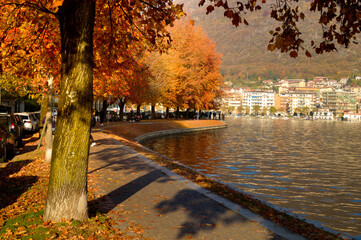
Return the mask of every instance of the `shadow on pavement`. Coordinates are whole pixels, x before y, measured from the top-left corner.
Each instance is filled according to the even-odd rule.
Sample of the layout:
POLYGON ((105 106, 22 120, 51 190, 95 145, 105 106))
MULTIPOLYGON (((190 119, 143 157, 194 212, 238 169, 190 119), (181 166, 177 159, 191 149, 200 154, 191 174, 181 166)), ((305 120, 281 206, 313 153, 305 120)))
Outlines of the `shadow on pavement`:
POLYGON ((28 165, 32 161, 28 160, 13 162, 9 162, 4 168, 0 168, 0 209, 8 206, 17 201, 18 198, 38 180, 38 177, 34 176, 28 176, 8 177, 20 171, 24 166, 28 165))
MULTIPOLYGON (((113 209, 119 204, 120 204, 141 190, 153 182, 164 176, 161 172, 155 170, 130 182, 117 189, 102 197, 89 202, 89 206, 96 206, 96 211, 104 214, 109 213, 113 209)), ((90 211, 93 212, 95 211, 90 211)))

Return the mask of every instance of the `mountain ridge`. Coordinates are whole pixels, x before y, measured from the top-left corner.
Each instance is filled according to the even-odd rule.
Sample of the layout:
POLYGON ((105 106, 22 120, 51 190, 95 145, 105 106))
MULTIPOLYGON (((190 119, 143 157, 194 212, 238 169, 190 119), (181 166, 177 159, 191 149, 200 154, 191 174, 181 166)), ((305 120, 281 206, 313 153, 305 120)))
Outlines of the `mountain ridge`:
MULTIPOLYGON (((295 78, 312 79, 317 76, 323 76, 336 79, 343 77, 352 77, 360 73, 361 59, 360 57, 361 49, 360 45, 353 45, 346 49, 340 46, 337 52, 330 53, 326 53, 322 55, 317 55, 313 52, 309 43, 311 39, 319 39, 322 34, 321 28, 317 23, 317 17, 314 13, 306 12, 306 19, 298 25, 304 37, 306 47, 312 54, 313 58, 307 58, 302 51, 299 53, 299 57, 295 59, 291 58, 288 53, 270 52, 267 49, 268 43, 271 38, 269 31, 274 29, 276 25, 275 21, 269 17, 270 10, 269 6, 265 6, 260 12, 248 14, 245 16, 250 26, 241 25, 237 28, 231 24, 231 20, 223 16, 223 12, 219 9, 207 15, 206 12, 206 5, 203 7, 198 7, 199 0, 189 0, 184 3, 184 8, 188 16, 194 20, 196 25, 201 26, 210 39, 212 39, 216 44, 217 51, 223 54, 221 68, 221 72, 226 81, 231 81, 236 85, 249 85, 246 80, 258 81, 266 79, 295 78)), ((307 2, 303 2, 301 8, 306 9, 307 2)))

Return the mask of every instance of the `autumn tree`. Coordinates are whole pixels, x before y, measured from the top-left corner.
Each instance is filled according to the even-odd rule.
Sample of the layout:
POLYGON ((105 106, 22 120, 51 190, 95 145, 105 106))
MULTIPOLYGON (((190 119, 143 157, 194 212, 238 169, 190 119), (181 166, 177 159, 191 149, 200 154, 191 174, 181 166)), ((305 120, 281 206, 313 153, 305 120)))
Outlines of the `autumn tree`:
POLYGON ((308 115, 310 111, 310 108, 308 107, 303 107, 301 113, 305 115, 308 115))
MULTIPOLYGON (((2 11, 1 22, 2 33, 1 38, 2 55, 8 57, 1 59, 4 71, 14 71, 14 69, 22 69, 16 74, 24 74, 30 70, 26 64, 20 65, 13 61, 15 56, 22 61, 27 55, 33 56, 32 61, 36 67, 36 63, 41 57, 35 58, 35 43, 39 49, 45 49, 59 43, 61 59, 60 68, 56 62, 49 62, 48 66, 54 63, 54 69, 60 69, 60 78, 61 85, 60 89, 58 118, 55 136, 47 201, 43 219, 58 221, 62 219, 72 219, 85 220, 87 216, 87 173, 89 149, 90 123, 93 98, 93 90, 94 46, 103 46, 109 50, 109 63, 113 59, 118 60, 116 48, 118 44, 135 41, 136 37, 131 34, 121 35, 118 30, 133 28, 138 29, 150 44, 156 44, 159 39, 169 38, 169 34, 164 28, 173 22, 181 11, 181 7, 173 4, 170 0, 162 1, 158 0, 142 1, 99 1, 85 0, 61 0, 47 1, 43 0, 27 1, 3 0, 0 5, 2 11), (107 31, 97 31, 94 27, 97 21, 102 21, 101 30, 111 29, 107 31), (118 16, 122 16, 122 23, 114 23, 118 16), (94 33, 106 35, 104 37, 93 37, 94 33), (109 18, 108 23, 100 18, 109 18), (96 44, 93 40, 99 40, 96 44), (49 40, 44 42, 45 37, 49 40)), ((49 74, 45 68, 44 73, 49 74)))
POLYGON ((238 113, 241 114, 244 112, 245 108, 241 105, 237 108, 238 113))
POLYGON ((261 108, 262 115, 266 115, 268 110, 268 108, 266 107, 262 107, 262 110, 261 108))
POLYGON ((269 110, 271 114, 275 114, 277 111, 276 107, 272 106, 271 106, 269 110))
POLYGON ((154 108, 157 103, 160 103, 167 108, 167 118, 169 113, 169 109, 172 105, 169 95, 171 93, 170 86, 171 81, 172 77, 171 77, 173 73, 169 70, 169 66, 165 58, 164 54, 160 54, 155 52, 152 52, 145 57, 148 63, 150 73, 149 80, 149 88, 147 94, 147 103, 151 104, 152 108, 151 114, 151 118, 154 119, 155 115, 154 108))
POLYGON ((260 105, 255 105, 253 106, 253 110, 257 115, 259 113, 261 109, 260 105))
POLYGON ((298 107, 294 110, 294 114, 298 115, 302 113, 302 109, 299 107, 298 107))
POLYGON ((168 52, 162 55, 152 54, 148 58, 155 60, 149 62, 153 77, 152 81, 154 85, 158 86, 157 94, 159 94, 160 101, 164 101, 165 105, 171 105, 180 108, 205 109, 213 108, 215 99, 221 94, 219 88, 222 83, 222 78, 219 71, 220 59, 220 55, 216 53, 214 43, 208 38, 200 27, 196 27, 193 21, 188 18, 184 18, 175 22, 175 26, 170 29, 173 39, 172 45, 168 52))

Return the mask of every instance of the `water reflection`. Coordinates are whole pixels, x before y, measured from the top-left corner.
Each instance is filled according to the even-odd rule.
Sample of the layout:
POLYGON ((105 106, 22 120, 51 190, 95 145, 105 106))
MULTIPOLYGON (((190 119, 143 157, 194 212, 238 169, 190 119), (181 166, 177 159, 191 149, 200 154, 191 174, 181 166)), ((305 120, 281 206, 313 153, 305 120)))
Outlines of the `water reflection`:
POLYGON ((249 192, 272 203, 291 210, 295 213, 322 224, 335 230, 361 238, 361 185, 360 168, 361 152, 359 144, 361 140, 361 124, 344 122, 310 121, 274 119, 234 119, 227 122, 229 126, 227 129, 191 134, 172 136, 147 141, 144 145, 150 148, 211 176, 233 184, 244 191, 249 192))

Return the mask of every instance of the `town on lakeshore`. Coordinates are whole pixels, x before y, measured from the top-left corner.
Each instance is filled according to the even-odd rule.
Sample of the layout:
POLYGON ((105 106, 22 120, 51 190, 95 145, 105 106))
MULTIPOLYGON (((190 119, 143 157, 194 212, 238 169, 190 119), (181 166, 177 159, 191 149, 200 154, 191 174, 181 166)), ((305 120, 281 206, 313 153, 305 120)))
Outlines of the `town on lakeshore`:
MULTIPOLYGON (((251 89, 250 87, 240 88, 227 88, 222 99, 222 106, 235 116, 250 115, 294 116, 302 117, 309 119, 361 121, 361 114, 359 110, 361 99, 361 86, 353 87, 348 84, 348 78, 341 78, 339 81, 335 80, 330 80, 326 77, 315 77, 313 80, 307 81, 303 79, 283 79, 276 82, 272 80, 263 80, 264 86, 262 89, 251 89)), ((359 75, 355 80, 360 80, 359 75)))

